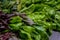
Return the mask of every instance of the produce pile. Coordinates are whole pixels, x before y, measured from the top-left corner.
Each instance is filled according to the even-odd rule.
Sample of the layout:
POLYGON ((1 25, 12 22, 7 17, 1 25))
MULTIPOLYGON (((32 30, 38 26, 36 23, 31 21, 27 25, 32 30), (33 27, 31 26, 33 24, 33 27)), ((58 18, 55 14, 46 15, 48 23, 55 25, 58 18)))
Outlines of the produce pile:
POLYGON ((49 40, 49 36, 51 35, 52 30, 56 31, 60 31, 60 0, 0 0, 0 40, 49 40))

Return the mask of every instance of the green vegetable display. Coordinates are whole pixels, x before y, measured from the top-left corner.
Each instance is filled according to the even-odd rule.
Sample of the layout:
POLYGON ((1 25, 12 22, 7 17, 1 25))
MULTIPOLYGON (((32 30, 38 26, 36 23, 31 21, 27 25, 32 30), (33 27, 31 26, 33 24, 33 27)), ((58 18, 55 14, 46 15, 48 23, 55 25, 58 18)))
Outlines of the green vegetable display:
POLYGON ((12 31, 13 32, 17 32, 18 33, 18 37, 22 40, 49 40, 49 36, 51 35, 51 31, 54 30, 60 31, 60 0, 4 0, 6 1, 2 0, 0 2, 0 8, 3 12, 8 13, 10 13, 14 11, 18 12, 22 14, 22 13, 26 13, 27 16, 32 20, 34 20, 32 21, 36 24, 32 25, 29 25, 23 22, 21 17, 17 16, 13 17, 11 17, 10 24, 9 25, 12 31))

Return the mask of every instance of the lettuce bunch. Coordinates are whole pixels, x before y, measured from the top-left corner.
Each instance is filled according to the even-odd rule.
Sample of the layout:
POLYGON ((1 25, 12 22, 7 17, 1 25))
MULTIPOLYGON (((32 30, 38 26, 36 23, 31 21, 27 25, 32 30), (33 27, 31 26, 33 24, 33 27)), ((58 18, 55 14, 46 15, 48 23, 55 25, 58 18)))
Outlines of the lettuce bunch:
POLYGON ((19 12, 21 14, 25 13, 25 15, 26 13, 26 18, 24 18, 25 16, 23 15, 22 14, 23 18, 22 17, 18 16, 11 17, 10 19, 10 23, 8 24, 11 29, 10 31, 12 31, 14 33, 19 34, 17 35, 19 39, 20 38, 22 40, 49 40, 49 36, 51 35, 51 31, 53 30, 60 31, 60 3, 59 5, 60 1, 60 0, 4 0, 6 1, 2 0, 0 2, 1 7, 0 5, 0 11, 1 9, 4 13, 11 14, 13 12, 19 12), (30 24, 26 22, 31 22, 32 19, 34 23, 33 25, 27 25, 30 24), (27 17, 29 19, 26 19, 27 17), (30 21, 30 19, 31 19, 31 20, 30 21))

